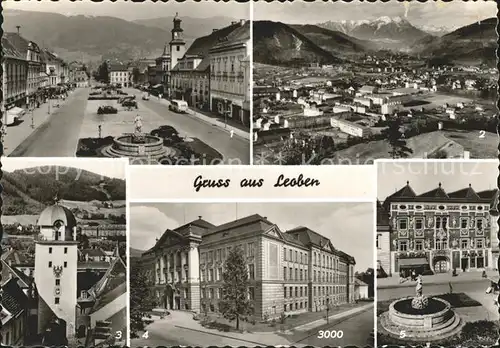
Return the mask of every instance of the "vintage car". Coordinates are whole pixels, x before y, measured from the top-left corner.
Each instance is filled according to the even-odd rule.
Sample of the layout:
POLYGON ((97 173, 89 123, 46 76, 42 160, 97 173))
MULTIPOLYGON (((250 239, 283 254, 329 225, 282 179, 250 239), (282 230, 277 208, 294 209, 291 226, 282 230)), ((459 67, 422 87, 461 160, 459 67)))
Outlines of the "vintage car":
POLYGON ((107 105, 103 106, 100 106, 97 111, 98 114, 117 114, 118 110, 115 108, 111 106, 107 105))
POLYGON ((124 107, 129 109, 132 108, 138 108, 137 102, 135 100, 131 99, 126 99, 120 104, 124 107))
POLYGON ((170 145, 178 143, 183 141, 178 132, 174 127, 167 125, 163 125, 153 130, 150 134, 164 139, 164 144, 166 145, 170 145))
POLYGON ((144 93, 142 96, 142 100, 149 100, 150 98, 149 94, 148 93, 144 93))

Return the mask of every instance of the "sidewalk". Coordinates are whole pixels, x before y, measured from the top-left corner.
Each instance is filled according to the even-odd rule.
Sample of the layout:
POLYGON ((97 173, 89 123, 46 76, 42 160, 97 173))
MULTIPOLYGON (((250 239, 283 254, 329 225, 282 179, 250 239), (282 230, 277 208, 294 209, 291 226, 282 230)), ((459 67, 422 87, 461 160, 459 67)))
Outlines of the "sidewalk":
MULTIPOLYGON (((246 132, 236 127, 229 125, 231 124, 226 124, 221 120, 217 118, 208 116, 201 113, 193 110, 189 108, 187 113, 199 119, 208 124, 217 126, 219 128, 229 133, 232 131, 236 135, 247 140, 250 140, 250 130, 246 132)), ((165 99, 159 99, 151 94, 149 100, 159 102, 165 105, 170 105, 169 101, 165 99)), ((128 91, 128 92, 136 95, 136 98, 140 98, 140 94, 138 94, 136 90, 128 91)))
POLYGON ((26 111, 19 124, 7 127, 6 134, 3 139, 4 152, 4 156, 8 156, 22 143, 39 128, 41 128, 49 119, 49 118, 74 97, 78 90, 74 90, 64 101, 60 100, 49 100, 47 103, 41 104, 39 108, 35 108, 33 112, 26 111), (50 104, 50 114, 48 113, 49 107, 48 102, 52 103, 50 104), (53 106, 59 103, 59 109, 53 106))
MULTIPOLYGON (((470 272, 461 272, 455 277, 451 276, 451 272, 447 273, 442 273, 426 276, 422 276, 423 284, 440 284, 457 283, 484 282, 485 280, 482 276, 482 271, 472 271, 470 272)), ((404 287, 415 287, 416 282, 410 280, 400 283, 399 275, 386 278, 377 278, 377 289, 386 289, 404 287)), ((487 278, 497 281, 499 277, 498 271, 490 270, 486 270, 487 278)))
MULTIPOLYGON (((328 317, 328 322, 330 323, 334 321, 342 319, 365 311, 375 306, 373 302, 366 305, 358 307, 339 313, 332 315, 328 317)), ((324 318, 305 324, 296 327, 291 330, 288 330, 283 333, 287 334, 297 331, 308 331, 313 329, 327 324, 326 318, 324 318)))

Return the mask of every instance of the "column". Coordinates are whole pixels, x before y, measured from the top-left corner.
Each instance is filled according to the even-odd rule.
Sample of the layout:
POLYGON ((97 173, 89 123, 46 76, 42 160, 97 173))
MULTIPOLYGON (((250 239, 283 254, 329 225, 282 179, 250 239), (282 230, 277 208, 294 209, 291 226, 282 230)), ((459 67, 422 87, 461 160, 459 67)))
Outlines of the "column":
POLYGON ((155 262, 155 283, 156 285, 159 284, 160 281, 158 273, 159 263, 158 259, 156 259, 155 262))
POLYGON ((165 283, 164 266, 164 255, 161 255, 160 258, 160 282, 161 284, 165 283))
POLYGON ((169 283, 170 283, 170 255, 172 254, 168 253, 166 255, 166 282, 169 283))
POLYGON ((195 311, 200 312, 200 296, 201 298, 200 289, 200 272, 199 253, 197 245, 191 245, 187 253, 188 272, 189 292, 189 309, 195 311))
POLYGON ((176 259, 177 251, 174 251, 173 254, 173 278, 172 280, 174 284, 176 281, 176 259))

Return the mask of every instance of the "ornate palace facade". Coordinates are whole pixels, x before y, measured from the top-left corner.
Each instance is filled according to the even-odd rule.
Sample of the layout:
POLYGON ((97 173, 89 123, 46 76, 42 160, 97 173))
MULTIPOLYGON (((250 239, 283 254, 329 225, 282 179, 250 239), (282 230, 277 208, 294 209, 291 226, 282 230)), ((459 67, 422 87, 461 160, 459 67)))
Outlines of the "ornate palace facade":
POLYGON ((388 276, 414 270, 418 273, 442 273, 455 269, 459 272, 464 271, 497 268, 498 256, 498 243, 497 238, 498 226, 496 220, 498 216, 498 189, 476 192, 471 186, 448 194, 440 185, 431 191, 417 195, 407 182, 406 186, 387 198, 383 204, 378 204, 377 226, 378 276, 388 276))
POLYGON ((198 311, 218 311, 218 305, 221 298, 222 275, 226 258, 232 248, 238 247, 243 251, 247 266, 249 277, 248 297, 254 302, 254 314, 259 317, 277 317, 283 312, 288 314, 309 311, 317 311, 325 309, 328 303, 332 306, 354 301, 354 258, 339 250, 335 249, 329 239, 305 227, 301 227, 285 232, 280 230, 278 226, 259 215, 252 215, 218 226, 214 225, 200 218, 173 230, 167 230, 151 249, 141 256, 145 259, 156 259, 152 264, 155 284, 153 291, 159 306, 169 309, 178 309, 198 311))

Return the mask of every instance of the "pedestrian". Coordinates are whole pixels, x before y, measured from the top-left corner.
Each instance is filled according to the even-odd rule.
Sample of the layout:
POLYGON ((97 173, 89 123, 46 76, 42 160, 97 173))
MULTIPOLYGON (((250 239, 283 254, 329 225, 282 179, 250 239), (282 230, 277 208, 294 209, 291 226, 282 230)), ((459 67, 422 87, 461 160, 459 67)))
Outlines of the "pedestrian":
POLYGON ((230 133, 230 138, 233 138, 234 134, 234 130, 231 130, 230 133))
POLYGON ((415 281, 416 279, 416 274, 415 270, 412 270, 412 280, 415 281))
POLYGON ((451 282, 449 282, 449 293, 452 294, 453 292, 453 288, 451 282))

